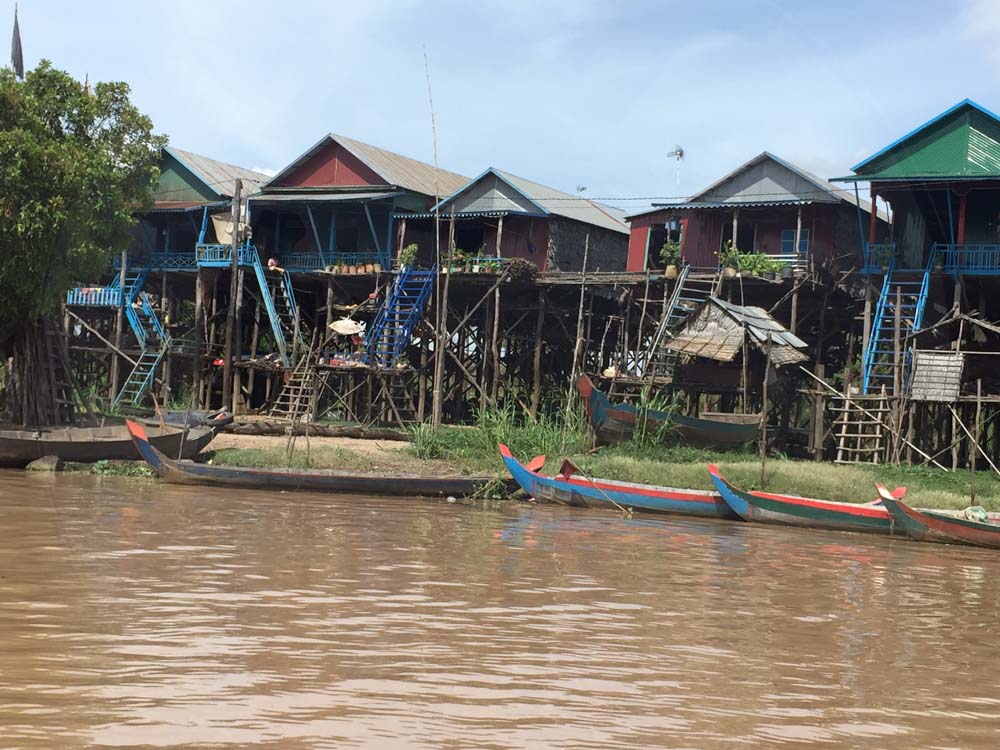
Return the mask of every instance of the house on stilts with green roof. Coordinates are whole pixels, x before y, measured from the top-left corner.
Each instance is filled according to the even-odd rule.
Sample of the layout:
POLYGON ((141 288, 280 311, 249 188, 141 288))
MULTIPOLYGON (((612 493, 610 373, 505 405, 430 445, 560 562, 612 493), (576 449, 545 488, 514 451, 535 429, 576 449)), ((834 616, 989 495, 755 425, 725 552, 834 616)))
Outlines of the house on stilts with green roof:
POLYGON ((891 231, 888 243, 877 233, 874 219, 860 230, 865 239, 863 273, 869 289, 865 308, 860 397, 888 396, 886 410, 896 429, 937 461, 960 465, 976 458, 975 443, 968 437, 975 432, 977 405, 983 448, 996 462, 1000 449, 994 410, 1000 409, 1000 327, 990 322, 1000 320, 1000 116, 967 98, 852 167, 853 174, 838 181, 869 184, 873 201, 880 197, 891 210, 891 231))

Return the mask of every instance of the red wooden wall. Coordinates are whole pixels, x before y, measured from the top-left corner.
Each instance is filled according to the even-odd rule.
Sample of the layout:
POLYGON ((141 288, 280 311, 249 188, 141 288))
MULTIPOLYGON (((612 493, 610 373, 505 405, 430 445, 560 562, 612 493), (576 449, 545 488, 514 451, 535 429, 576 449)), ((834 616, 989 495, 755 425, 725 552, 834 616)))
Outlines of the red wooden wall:
POLYGON ((381 177, 352 154, 337 143, 329 142, 327 144, 288 174, 277 184, 286 187, 300 186, 305 187, 343 187, 387 184, 381 177))

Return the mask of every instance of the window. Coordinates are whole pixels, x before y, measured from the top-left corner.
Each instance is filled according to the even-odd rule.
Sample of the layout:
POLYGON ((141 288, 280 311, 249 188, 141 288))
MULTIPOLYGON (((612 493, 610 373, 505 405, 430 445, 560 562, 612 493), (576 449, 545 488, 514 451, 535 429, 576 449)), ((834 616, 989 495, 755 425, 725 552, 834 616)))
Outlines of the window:
MULTIPOLYGON (((796 229, 787 229, 781 231, 781 244, 780 251, 782 255, 789 255, 794 253, 795 237, 796 233, 796 229)), ((804 255, 808 253, 809 243, 809 229, 802 229, 801 232, 799 246, 799 253, 804 255)))

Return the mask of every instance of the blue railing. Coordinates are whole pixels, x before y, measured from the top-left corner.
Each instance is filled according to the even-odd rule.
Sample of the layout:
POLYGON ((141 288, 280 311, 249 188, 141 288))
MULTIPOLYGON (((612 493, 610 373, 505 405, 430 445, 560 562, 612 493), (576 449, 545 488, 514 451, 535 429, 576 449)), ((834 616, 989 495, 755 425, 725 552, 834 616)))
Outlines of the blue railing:
POLYGON ((79 287, 66 292, 66 305, 110 307, 118 308, 122 302, 122 289, 117 286, 109 286, 105 287, 79 287))
MULTIPOLYGON (((232 260, 232 246, 228 244, 214 244, 203 243, 196 246, 197 267, 220 268, 230 267, 232 260)), ((239 265, 248 266, 253 264, 253 259, 256 255, 256 248, 245 241, 244 243, 238 246, 238 253, 237 260, 239 265)))
POLYGON ((874 273, 880 273, 889 268, 896 254, 896 247, 895 243, 865 243, 864 256, 864 272, 869 274, 874 273))
POLYGON ((281 267, 290 272, 310 272, 324 269, 326 265, 322 254, 316 251, 288 251, 279 254, 278 256, 281 267))
POLYGON ((150 255, 149 262, 149 269, 157 271, 182 270, 195 270, 197 267, 197 260, 196 255, 192 252, 172 252, 168 253, 154 253, 150 255))
POLYGON ((1000 244, 968 244, 934 243, 932 251, 940 260, 945 270, 953 274, 974 275, 1000 275, 1000 244))

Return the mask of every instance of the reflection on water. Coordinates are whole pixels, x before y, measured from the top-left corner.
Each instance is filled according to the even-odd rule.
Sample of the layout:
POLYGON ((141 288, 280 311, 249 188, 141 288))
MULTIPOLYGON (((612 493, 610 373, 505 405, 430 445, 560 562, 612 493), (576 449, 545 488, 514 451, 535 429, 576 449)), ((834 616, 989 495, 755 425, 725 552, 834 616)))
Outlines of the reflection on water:
POLYGON ((276 493, 167 487, 85 477, 0 473, 0 734, 4 748, 182 746, 495 748, 788 747, 993 748, 1000 744, 1000 689, 995 651, 1000 553, 860 536, 682 519, 621 519, 605 512, 513 505, 498 511, 431 501, 387 499, 379 502, 276 493))

